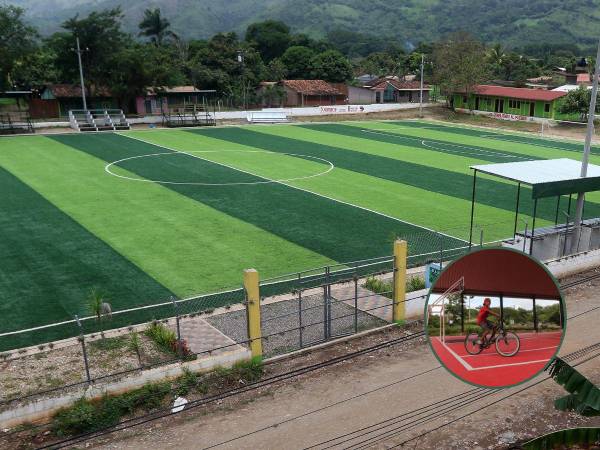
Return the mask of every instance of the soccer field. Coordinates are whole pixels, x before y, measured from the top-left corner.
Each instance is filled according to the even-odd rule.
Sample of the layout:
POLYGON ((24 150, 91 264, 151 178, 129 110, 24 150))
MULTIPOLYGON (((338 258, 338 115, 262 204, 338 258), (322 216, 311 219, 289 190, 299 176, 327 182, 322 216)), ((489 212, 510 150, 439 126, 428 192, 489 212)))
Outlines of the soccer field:
MULTIPOLYGON (((394 237, 407 237, 411 253, 437 251, 440 243, 429 230, 443 231, 445 248, 464 246, 468 238, 472 176, 469 165, 562 157, 579 159, 583 145, 428 122, 402 121, 229 127, 202 129, 138 131, 110 133, 9 137, 0 139, 0 236, 0 333, 90 314, 86 299, 93 286, 105 294, 115 310, 205 292, 240 286, 242 269, 255 267, 263 278, 334 263, 390 255, 394 237)), ((484 228, 486 242, 513 235, 516 186, 512 183, 480 176, 475 223, 484 228)), ((555 222, 556 199, 544 199, 538 206, 539 226, 555 222)), ((588 194, 585 212, 586 217, 600 216, 600 194, 588 194)), ((530 190, 522 188, 520 210, 525 219, 532 206, 530 190)), ((595 148, 590 162, 600 164, 600 150, 595 148)), ((566 197, 560 209, 566 209, 566 197)))

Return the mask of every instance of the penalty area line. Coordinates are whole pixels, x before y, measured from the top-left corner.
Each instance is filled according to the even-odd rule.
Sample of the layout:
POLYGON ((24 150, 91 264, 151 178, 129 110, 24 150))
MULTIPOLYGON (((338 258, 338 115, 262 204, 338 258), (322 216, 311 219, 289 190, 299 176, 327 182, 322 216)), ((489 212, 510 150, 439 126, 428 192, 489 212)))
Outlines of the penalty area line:
POLYGON ((341 200, 303 188, 292 185, 285 182, 271 179, 224 163, 212 161, 212 160, 184 151, 175 149, 162 145, 153 143, 140 138, 120 133, 115 133, 121 136, 171 151, 188 155, 195 158, 211 163, 223 166, 235 171, 261 178, 270 182, 283 185, 287 187, 321 197, 331 201, 346 205, 372 213, 398 222, 441 235, 466 243, 469 241, 460 238, 436 231, 432 229, 409 222, 365 207, 341 200))

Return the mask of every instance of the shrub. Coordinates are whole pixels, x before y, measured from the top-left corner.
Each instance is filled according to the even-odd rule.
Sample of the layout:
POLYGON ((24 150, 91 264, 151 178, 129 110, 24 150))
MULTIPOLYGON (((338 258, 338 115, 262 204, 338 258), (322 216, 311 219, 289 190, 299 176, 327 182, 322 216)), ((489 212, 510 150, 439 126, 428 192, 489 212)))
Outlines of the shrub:
POLYGON ((82 398, 71 406, 58 412, 52 419, 52 429, 57 436, 67 436, 90 432, 116 425, 123 416, 133 413, 136 409, 143 409, 149 411, 161 407, 164 400, 170 392, 171 385, 165 382, 149 384, 130 392, 116 396, 104 396, 100 400, 94 401, 82 398))

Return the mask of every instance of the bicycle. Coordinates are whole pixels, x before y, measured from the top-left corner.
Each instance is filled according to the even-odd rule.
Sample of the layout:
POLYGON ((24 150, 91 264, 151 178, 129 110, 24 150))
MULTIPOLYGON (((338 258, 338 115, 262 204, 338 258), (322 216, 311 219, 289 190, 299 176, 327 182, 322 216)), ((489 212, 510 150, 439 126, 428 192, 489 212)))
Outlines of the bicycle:
POLYGON ((495 343, 496 352, 502 356, 509 357, 513 356, 518 353, 520 346, 520 339, 518 335, 511 331, 506 331, 503 321, 499 321, 498 325, 494 329, 491 336, 482 343, 478 332, 471 332, 465 339, 464 344, 466 351, 472 355, 476 355, 480 353, 485 349, 495 343))

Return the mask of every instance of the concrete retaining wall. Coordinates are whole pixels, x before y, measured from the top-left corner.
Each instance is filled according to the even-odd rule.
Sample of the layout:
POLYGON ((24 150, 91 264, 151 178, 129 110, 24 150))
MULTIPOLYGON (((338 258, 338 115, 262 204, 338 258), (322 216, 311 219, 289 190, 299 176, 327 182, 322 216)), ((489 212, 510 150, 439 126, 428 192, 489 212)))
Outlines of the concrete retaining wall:
POLYGON ((245 349, 238 350, 225 353, 217 356, 204 358, 184 363, 176 363, 166 366, 146 370, 136 375, 130 376, 117 381, 93 385, 59 397, 37 399, 27 404, 15 405, 6 410, 0 412, 0 428, 10 428, 26 422, 46 421, 62 408, 69 406, 82 397, 91 398, 99 398, 106 394, 117 394, 139 388, 148 383, 171 379, 181 376, 185 367, 194 372, 206 372, 219 366, 226 367, 231 367, 234 363, 251 358, 250 350, 245 349))

